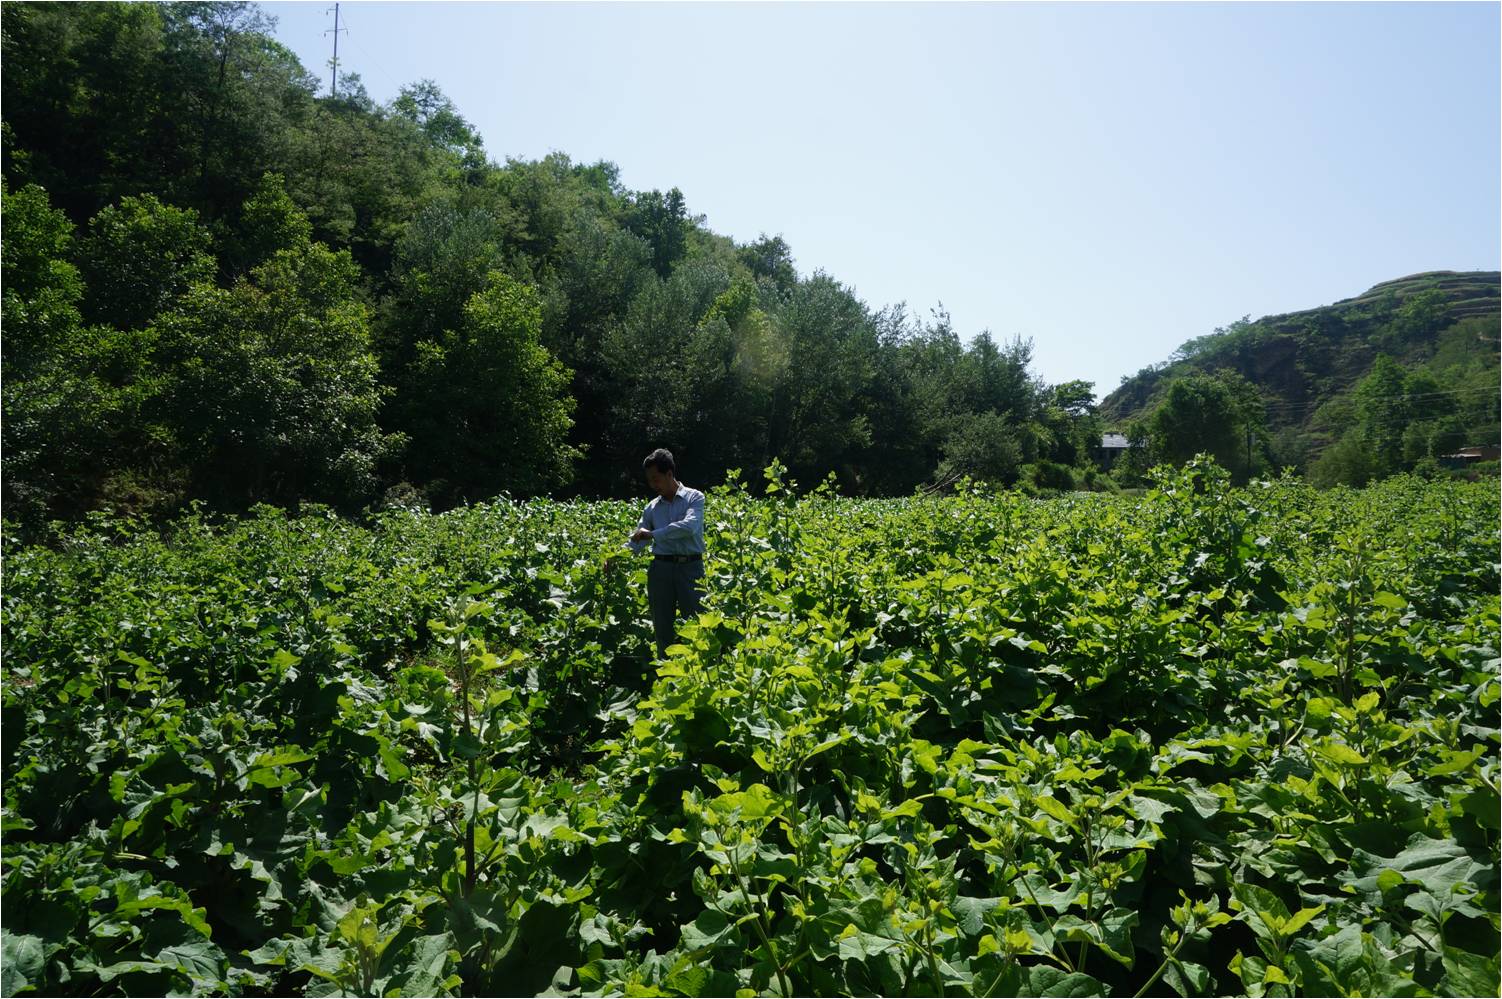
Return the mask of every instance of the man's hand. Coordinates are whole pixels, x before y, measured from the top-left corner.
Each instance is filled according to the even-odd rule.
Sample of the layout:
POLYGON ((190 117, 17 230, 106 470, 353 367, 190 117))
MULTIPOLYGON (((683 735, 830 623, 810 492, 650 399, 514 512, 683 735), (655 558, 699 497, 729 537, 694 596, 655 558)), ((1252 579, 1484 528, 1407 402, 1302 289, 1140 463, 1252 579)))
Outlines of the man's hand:
POLYGON ((646 528, 638 528, 631 537, 631 542, 643 542, 649 540, 653 537, 652 532, 646 528))

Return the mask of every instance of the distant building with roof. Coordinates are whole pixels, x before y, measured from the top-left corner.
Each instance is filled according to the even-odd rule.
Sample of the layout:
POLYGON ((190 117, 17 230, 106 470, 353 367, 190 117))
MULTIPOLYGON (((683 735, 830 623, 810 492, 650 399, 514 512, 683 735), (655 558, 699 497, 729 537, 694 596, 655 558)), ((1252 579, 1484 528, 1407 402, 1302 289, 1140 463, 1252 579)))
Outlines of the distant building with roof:
POLYGON ((1108 469, 1112 467, 1116 460, 1130 448, 1138 445, 1133 445, 1125 434, 1118 433, 1103 433, 1099 447, 1094 450, 1094 458, 1102 467, 1108 469))
POLYGON ((1456 469, 1462 469, 1482 461, 1496 461, 1502 458, 1502 447, 1495 445, 1482 445, 1463 448, 1454 453, 1439 456, 1439 463, 1444 467, 1456 469))

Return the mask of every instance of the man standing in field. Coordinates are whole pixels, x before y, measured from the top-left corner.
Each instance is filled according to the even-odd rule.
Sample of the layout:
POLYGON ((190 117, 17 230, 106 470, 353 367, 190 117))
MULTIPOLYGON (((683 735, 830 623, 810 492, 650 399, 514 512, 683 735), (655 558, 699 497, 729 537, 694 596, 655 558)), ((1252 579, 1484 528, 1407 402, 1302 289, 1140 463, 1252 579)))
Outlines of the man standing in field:
POLYGON ((697 615, 700 607, 705 546, 703 528, 704 494, 678 482, 674 457, 667 449, 657 449, 643 461, 644 471, 649 489, 656 495, 646 506, 637 528, 626 544, 639 555, 650 543, 654 557, 648 572, 648 595, 658 658, 664 658, 666 648, 675 640, 675 616, 680 613, 686 617, 697 615))

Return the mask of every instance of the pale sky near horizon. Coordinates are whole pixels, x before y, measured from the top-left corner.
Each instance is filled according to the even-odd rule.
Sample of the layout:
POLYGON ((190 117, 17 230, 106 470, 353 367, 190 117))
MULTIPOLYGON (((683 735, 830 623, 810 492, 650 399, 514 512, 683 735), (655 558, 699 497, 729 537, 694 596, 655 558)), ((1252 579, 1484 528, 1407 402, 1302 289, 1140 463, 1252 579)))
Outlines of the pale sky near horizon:
MULTIPOLYGON (((903 300, 920 317, 942 301, 961 335, 1031 336, 1035 371, 1050 382, 1088 378, 1103 397, 1126 375, 1165 358, 1180 343, 1237 319, 1310 308, 1356 295, 1378 282, 1425 270, 1496 270, 1502 262, 1502 103, 1499 99, 1499 5, 1477 4, 404 3, 342 2, 341 72, 357 72, 376 101, 421 78, 433 78, 478 130, 492 159, 566 153, 577 162, 613 161, 630 189, 679 189, 712 230, 746 242, 765 232, 786 238, 802 275, 820 268, 852 288, 873 309, 903 300)), ((271 3, 279 37, 328 88, 330 3, 271 3)))

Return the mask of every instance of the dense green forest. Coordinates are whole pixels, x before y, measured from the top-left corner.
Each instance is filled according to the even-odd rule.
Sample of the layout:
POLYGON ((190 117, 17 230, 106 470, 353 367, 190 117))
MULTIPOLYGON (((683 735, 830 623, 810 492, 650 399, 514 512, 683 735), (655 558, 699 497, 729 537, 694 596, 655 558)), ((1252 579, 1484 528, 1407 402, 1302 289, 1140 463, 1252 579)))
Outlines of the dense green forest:
POLYGON ((252 3, 21 4, 4 7, 4 500, 9 518, 33 523, 101 508, 164 514, 198 499, 221 511, 312 500, 350 511, 389 501, 446 507, 498 495, 621 496, 633 491, 633 471, 649 447, 673 448, 689 481, 706 486, 777 460, 809 485, 833 476, 843 493, 884 496, 949 485, 965 475, 1035 491, 1137 484, 1149 464, 1210 450, 1239 477, 1292 465, 1337 481, 1358 481, 1414 466, 1443 448, 1497 439, 1496 399, 1478 391, 1496 380, 1496 275, 1482 276, 1490 305, 1455 325, 1448 290, 1396 287, 1359 309, 1325 310, 1299 330, 1244 322, 1187 346, 1180 362, 1138 377, 1112 397, 1111 417, 1132 415, 1140 447, 1108 477, 1093 466, 1103 424, 1090 382, 1046 383, 1031 370, 1031 341, 960 335, 942 309, 918 317, 901 305, 873 309, 831 274, 800 272, 780 235, 742 244, 709 230, 678 190, 629 191, 611 162, 491 160, 471 125, 432 81, 416 82, 382 105, 349 73, 332 98, 272 34, 273 18, 252 3), (1263 378, 1264 334, 1281 345, 1291 337, 1311 380, 1296 391, 1263 378), (1453 387, 1460 402, 1436 422, 1426 404, 1453 387), (1394 384, 1416 404, 1397 413, 1386 399, 1394 384), (1373 366, 1370 345, 1384 345, 1398 366, 1373 366))
POLYGON ((222 510, 310 499, 353 508, 390 496, 444 506, 500 494, 623 495, 646 448, 674 448, 694 482, 715 484, 732 468, 760 469, 778 456, 801 482, 834 476, 851 493, 899 493, 969 474, 1014 483, 1038 469, 1071 486, 1098 431, 1089 384, 1045 385, 1030 372, 1030 343, 961 337, 941 311, 921 321, 900 307, 872 310, 830 274, 799 274, 781 237, 740 245, 707 229, 678 191, 627 191, 611 163, 492 161, 457 108, 429 81, 380 106, 349 73, 335 98, 315 97, 317 82, 270 34, 271 18, 249 4, 18 4, 5 7, 5 500, 12 516, 71 515, 103 504, 146 511, 201 497, 222 510))
POLYGON ((1308 473, 1316 483, 1358 485, 1401 471, 1435 469, 1437 457, 1470 446, 1496 445, 1499 438, 1499 273, 1431 272, 1379 284, 1363 294, 1322 308, 1250 321, 1249 317, 1184 344, 1166 362, 1141 369, 1102 401, 1101 414, 1111 425, 1125 428, 1143 447, 1130 453, 1139 468, 1154 460, 1181 461, 1200 451, 1212 451, 1223 465, 1261 472, 1290 465, 1308 473))

